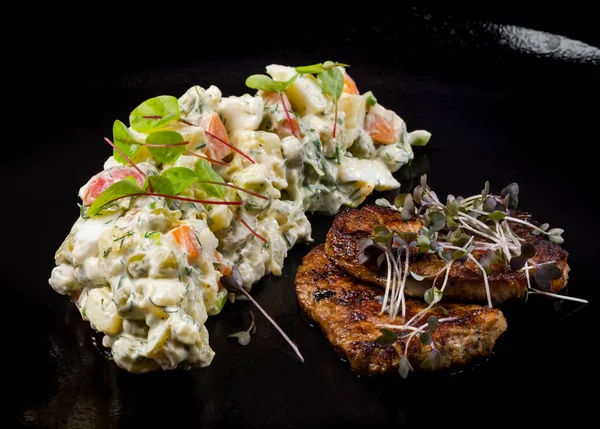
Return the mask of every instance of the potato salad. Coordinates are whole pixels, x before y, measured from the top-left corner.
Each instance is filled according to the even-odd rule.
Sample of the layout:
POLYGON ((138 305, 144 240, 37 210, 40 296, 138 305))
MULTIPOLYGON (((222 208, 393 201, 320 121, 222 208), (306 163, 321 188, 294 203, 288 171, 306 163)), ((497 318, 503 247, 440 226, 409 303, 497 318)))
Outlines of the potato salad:
POLYGON ((214 356, 205 322, 209 316, 218 314, 225 304, 236 297, 220 281, 238 272, 245 291, 266 274, 280 275, 288 250, 298 242, 312 241, 307 211, 332 215, 345 206, 356 207, 371 193, 400 187, 392 173, 414 158, 411 145, 425 145, 431 134, 419 130, 409 133, 403 120, 396 113, 383 107, 371 92, 361 93, 343 65, 329 62, 305 67, 267 66, 267 75, 252 75, 247 81, 250 92, 240 96, 224 96, 216 86, 190 88, 179 98, 163 95, 145 101, 131 112, 128 124, 115 120, 112 138, 105 139, 114 149, 101 171, 79 189, 81 214, 55 255, 56 265, 48 282, 58 293, 68 295, 90 326, 104 335, 102 344, 111 350, 116 365, 136 374, 155 370, 209 366, 214 356))

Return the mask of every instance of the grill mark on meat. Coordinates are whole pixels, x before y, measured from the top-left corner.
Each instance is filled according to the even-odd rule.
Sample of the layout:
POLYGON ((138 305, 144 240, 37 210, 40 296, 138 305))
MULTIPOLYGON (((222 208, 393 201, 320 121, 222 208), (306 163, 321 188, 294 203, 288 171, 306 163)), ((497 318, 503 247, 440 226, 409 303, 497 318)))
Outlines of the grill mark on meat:
POLYGON ((332 291, 328 290, 318 290, 312 293, 314 297, 316 302, 317 302, 323 299, 328 299, 336 295, 336 293, 332 291))
MULTIPOLYGON (((376 286, 364 283, 352 277, 338 267, 328 258, 323 245, 314 248, 305 257, 296 277, 296 289, 299 303, 308 316, 320 325, 338 355, 348 360, 355 373, 366 375, 397 374, 399 361, 406 349, 405 338, 399 338, 391 346, 383 346, 376 341, 382 331, 375 325, 390 323, 388 314, 379 315, 381 305, 377 300, 382 290, 376 286), (314 294, 319 291, 334 292, 338 299, 318 299, 314 294)), ((497 339, 506 330, 506 321, 500 310, 472 304, 461 304, 445 303, 444 307, 455 320, 442 322, 433 334, 433 341, 441 353, 441 368, 449 368, 463 365, 474 359, 489 355, 497 339)), ((418 371, 420 363, 426 359, 431 350, 431 346, 422 344, 414 337, 409 346, 408 357, 413 367, 418 371)), ((427 305, 420 300, 408 299, 407 304, 407 313, 410 318, 427 305)), ((398 318, 391 323, 401 324, 398 318)), ((409 332, 398 330, 398 335, 409 332)))

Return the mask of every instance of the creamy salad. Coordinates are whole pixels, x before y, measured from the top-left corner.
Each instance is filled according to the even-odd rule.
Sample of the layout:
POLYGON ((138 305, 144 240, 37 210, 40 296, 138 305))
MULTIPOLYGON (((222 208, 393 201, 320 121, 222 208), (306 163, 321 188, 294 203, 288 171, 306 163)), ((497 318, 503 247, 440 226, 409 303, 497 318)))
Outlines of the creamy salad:
POLYGON ((205 323, 208 316, 218 314, 232 296, 219 282, 236 265, 247 291, 257 280, 270 273, 280 276, 287 253, 295 243, 311 240, 311 227, 305 212, 335 214, 344 206, 356 207, 371 193, 400 187, 392 174, 413 158, 411 144, 425 144, 431 135, 424 131, 407 132, 405 123, 398 115, 379 104, 371 92, 361 94, 343 66, 336 66, 343 74, 343 91, 337 102, 325 92, 317 74, 298 74, 295 68, 272 64, 265 69, 274 82, 290 82, 282 92, 259 90, 251 94, 224 97, 218 88, 194 86, 174 102, 165 97, 148 100, 131 113, 129 126, 116 121, 114 130, 115 152, 105 163, 103 169, 80 188, 81 214, 55 255, 56 265, 48 282, 59 293, 69 295, 91 327, 104 334, 103 345, 110 348, 117 366, 136 373, 160 369, 207 367, 214 357, 205 323), (169 102, 175 103, 176 112, 169 111, 169 102), (170 178, 167 187, 159 178, 170 178), (220 180, 206 180, 207 168, 209 176, 220 180), (135 191, 117 193, 121 188, 135 191), (99 201, 106 201, 98 211, 99 201))

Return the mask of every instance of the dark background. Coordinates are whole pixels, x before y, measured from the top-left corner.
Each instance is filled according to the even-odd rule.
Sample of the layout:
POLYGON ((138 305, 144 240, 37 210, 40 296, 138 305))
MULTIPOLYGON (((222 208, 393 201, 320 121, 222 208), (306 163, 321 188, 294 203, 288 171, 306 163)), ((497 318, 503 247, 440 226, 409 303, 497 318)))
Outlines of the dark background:
MULTIPOLYGON (((458 425, 469 427, 526 423, 582 425, 594 412, 584 388, 595 387, 597 359, 593 351, 596 304, 595 272, 599 247, 595 238, 596 156, 600 67, 599 36, 590 8, 565 7, 544 9, 489 5, 462 10, 454 7, 400 7, 391 15, 382 10, 357 10, 348 18, 305 10, 297 22, 281 12, 270 17, 248 12, 245 17, 203 13, 187 6, 153 19, 136 20, 113 13, 102 21, 53 19, 29 23, 42 34, 20 57, 6 91, 19 89, 17 118, 7 118, 18 132, 9 148, 1 182, 11 190, 2 213, 4 255, 3 284, 9 295, 5 302, 8 420, 27 427, 120 427, 184 424, 190 427, 320 427, 458 425), (412 129, 426 128, 434 134, 429 146, 418 151, 414 169, 399 172, 404 190, 414 183, 409 177, 426 170, 437 194, 473 194, 489 179, 495 192, 514 180, 521 185, 521 208, 532 211, 539 220, 563 229, 572 268, 570 294, 591 300, 587 307, 536 298, 504 308, 510 328, 500 339, 492 357, 455 373, 414 374, 407 380, 357 378, 335 355, 318 328, 311 328, 296 305, 293 282, 296 269, 309 246, 298 245, 291 253, 280 278, 268 277, 252 289, 255 297, 295 341, 308 360, 302 366, 265 319, 257 315, 258 333, 245 349, 224 338, 247 324, 249 305, 240 302, 209 322, 211 344, 217 354, 210 368, 135 376, 119 369, 93 346, 91 331, 67 299, 56 294, 47 283, 53 264, 53 255, 78 215, 77 189, 99 170, 111 151, 102 141, 116 119, 126 120, 131 109, 145 99, 160 94, 181 95, 190 85, 218 85, 225 95, 245 93, 244 78, 271 63, 308 64, 329 59, 352 64, 350 71, 361 90, 372 90, 383 105, 397 111, 412 129)), ((313 220, 315 244, 321 242, 332 219, 315 216, 313 220)))

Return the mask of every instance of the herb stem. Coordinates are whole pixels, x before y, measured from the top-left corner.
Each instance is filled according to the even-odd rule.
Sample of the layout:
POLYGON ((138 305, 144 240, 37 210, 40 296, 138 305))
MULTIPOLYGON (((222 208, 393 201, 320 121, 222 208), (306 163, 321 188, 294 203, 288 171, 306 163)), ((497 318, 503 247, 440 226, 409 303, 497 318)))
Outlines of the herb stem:
POLYGON ((185 153, 187 155, 193 156, 204 159, 210 162, 228 167, 230 166, 230 164, 219 160, 214 159, 204 155, 198 154, 188 150, 186 150, 185 153))
POLYGON ((468 255, 469 259, 471 259, 481 271, 483 275, 485 287, 486 295, 488 303, 488 308, 493 308, 489 283, 487 274, 485 270, 476 258, 470 253, 468 255))
POLYGON ((531 288, 528 293, 531 294, 537 294, 544 295, 556 298, 573 301, 585 304, 589 303, 589 301, 584 299, 557 294, 541 291, 531 288))
POLYGON ((337 102, 335 102, 334 113, 334 121, 332 133, 332 136, 335 140, 336 136, 337 123, 338 111, 338 107, 337 102))
POLYGON ((384 297, 380 314, 384 314, 386 306, 388 300, 388 296, 390 291, 391 277, 391 264, 389 255, 387 251, 385 253, 387 265, 387 276, 386 287, 384 297))
POLYGON ((232 149, 233 150, 238 153, 245 158, 250 162, 255 165, 257 163, 250 157, 242 151, 236 147, 229 143, 228 143, 222 139, 206 130, 204 130, 205 134, 206 134, 232 149))
POLYGON ((269 201, 269 198, 263 195, 246 189, 232 184, 220 182, 212 181, 198 181, 198 183, 212 184, 213 185, 229 187, 236 190, 244 192, 261 199, 269 201))
MULTIPOLYGON (((111 146, 140 174, 144 179, 146 178, 146 174, 126 155, 108 138, 104 136, 104 140, 111 146)), ((151 186, 150 183, 149 186, 151 186)))
POLYGON ((283 92, 280 91, 279 94, 282 106, 289 125, 291 131, 293 136, 299 139, 295 131, 295 127, 292 121, 286 105, 285 100, 283 96, 283 92))
POLYGON ((243 287, 238 288, 256 307, 278 331, 288 343, 296 353, 300 359, 303 364, 305 361, 297 346, 293 342, 278 325, 257 302, 243 287))
MULTIPOLYGON (((242 223, 251 233, 263 242, 268 244, 268 240, 260 235, 260 234, 250 227, 247 222, 242 219, 238 214, 232 211, 232 213, 236 219, 242 223)), ((243 204, 243 202, 240 203, 243 204)))

